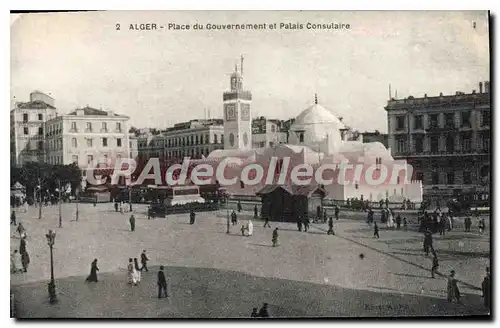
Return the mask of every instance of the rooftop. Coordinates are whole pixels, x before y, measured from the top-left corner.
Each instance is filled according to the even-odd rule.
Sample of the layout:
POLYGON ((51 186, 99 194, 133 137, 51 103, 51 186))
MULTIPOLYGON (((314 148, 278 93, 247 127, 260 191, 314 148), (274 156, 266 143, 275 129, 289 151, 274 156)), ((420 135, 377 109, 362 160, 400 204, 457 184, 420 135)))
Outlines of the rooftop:
MULTIPOLYGON (((76 110, 68 114, 69 115, 77 115, 77 111, 79 110, 83 110, 83 114, 86 116, 109 116, 109 112, 103 110, 92 108, 88 106, 85 107, 80 109, 76 109, 76 110)), ((111 115, 114 116, 119 116, 121 115, 115 114, 111 115)))
POLYGON ((39 100, 35 100, 35 101, 26 102, 22 102, 16 103, 16 108, 23 109, 44 109, 48 108, 55 109, 55 107, 51 105, 39 100))

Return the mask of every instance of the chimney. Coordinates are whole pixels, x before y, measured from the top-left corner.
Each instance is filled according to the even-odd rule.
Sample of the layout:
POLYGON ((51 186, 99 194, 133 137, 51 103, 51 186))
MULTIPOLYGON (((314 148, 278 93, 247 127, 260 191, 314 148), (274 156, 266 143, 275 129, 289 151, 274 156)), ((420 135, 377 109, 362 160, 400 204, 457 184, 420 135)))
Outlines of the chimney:
POLYGON ((427 98, 427 93, 425 93, 424 96, 424 98, 427 98))
POLYGON ((483 93, 483 83, 481 82, 479 82, 479 93, 483 93))
POLYGON ((474 88, 472 91, 472 94, 476 94, 476 90, 474 88))
POLYGON ((441 98, 443 95, 443 93, 441 91, 439 95, 441 98))
POLYGON ((489 81, 485 81, 484 84, 485 93, 489 93, 490 91, 490 83, 489 81))

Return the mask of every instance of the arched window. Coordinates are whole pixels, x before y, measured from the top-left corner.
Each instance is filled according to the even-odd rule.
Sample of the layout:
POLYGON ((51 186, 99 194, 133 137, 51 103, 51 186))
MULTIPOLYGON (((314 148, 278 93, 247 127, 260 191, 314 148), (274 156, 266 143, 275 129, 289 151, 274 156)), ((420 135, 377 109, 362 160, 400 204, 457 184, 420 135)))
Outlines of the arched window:
POLYGON ((217 134, 214 134, 214 144, 217 144, 218 142, 217 134))
POLYGON ((304 142, 304 133, 300 133, 299 138, 299 142, 302 143, 304 142))
POLYGON ((198 145, 199 143, 199 137, 197 134, 195 137, 195 144, 198 145))
POLYGON ((203 144, 204 142, 204 136, 202 135, 200 135, 200 144, 203 144))

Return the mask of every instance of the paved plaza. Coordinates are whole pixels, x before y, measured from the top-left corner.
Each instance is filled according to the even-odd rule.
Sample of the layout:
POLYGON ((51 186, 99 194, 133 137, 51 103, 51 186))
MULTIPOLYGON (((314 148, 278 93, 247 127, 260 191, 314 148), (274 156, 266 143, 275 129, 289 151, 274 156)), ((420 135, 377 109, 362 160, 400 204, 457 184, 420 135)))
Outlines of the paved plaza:
MULTIPOLYGON (((195 225, 189 225, 189 214, 172 215, 164 219, 147 220, 145 205, 133 205, 137 231, 131 233, 128 221, 130 213, 116 213, 112 204, 80 204, 80 220, 75 222, 75 204, 63 204, 63 227, 58 229, 58 206, 43 208, 43 218, 38 220, 38 209, 30 208, 27 213, 19 212, 17 216, 29 234, 27 246, 31 261, 28 273, 11 275, 11 283, 17 318, 62 317, 248 317, 253 307, 260 307, 263 302, 269 303, 272 316, 408 316, 484 314, 480 288, 486 267, 490 265, 490 231, 480 237, 476 230, 466 234, 460 224, 444 237, 434 234, 434 246, 440 260, 440 272, 446 275, 452 269, 456 271, 464 304, 451 304, 446 301, 446 276, 430 277, 432 257, 426 257, 422 250, 423 235, 416 231, 416 222, 412 221, 408 231, 380 229, 380 239, 374 239, 372 229, 363 221, 365 214, 341 213, 341 219, 334 222, 335 236, 326 235, 327 224, 312 224, 309 232, 298 232, 296 224, 271 222, 272 227, 279 227, 279 247, 271 247, 272 228, 262 228, 263 222, 254 220, 254 235, 243 238, 239 229, 251 212, 242 212, 238 225, 232 226, 230 235, 226 234, 226 211, 198 213, 195 225), (138 287, 126 285, 128 257, 139 257, 145 248, 150 259, 150 272, 144 274, 138 287), (46 285, 50 278, 49 249, 44 235, 49 229, 54 229, 57 234, 54 250, 54 268, 59 302, 55 306, 48 303, 46 285), (164 265, 171 294, 169 300, 156 299, 156 274, 159 265, 164 265), (98 259, 100 281, 96 284, 84 283, 94 257, 98 259)), ((19 249, 19 238, 11 225, 11 249, 19 249)))

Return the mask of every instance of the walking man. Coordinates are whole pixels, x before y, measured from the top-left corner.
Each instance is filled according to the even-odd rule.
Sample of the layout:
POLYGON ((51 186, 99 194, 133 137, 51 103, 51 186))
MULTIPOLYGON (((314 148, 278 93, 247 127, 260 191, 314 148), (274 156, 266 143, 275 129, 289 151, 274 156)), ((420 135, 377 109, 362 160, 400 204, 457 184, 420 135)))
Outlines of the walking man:
POLYGON ((307 232, 309 228, 309 219, 306 215, 303 219, 304 231, 305 232, 307 232))
POLYGON ((379 230, 378 226, 376 222, 374 222, 374 238, 377 238, 378 240, 379 236, 379 230))
POLYGON ((161 299, 163 293, 164 297, 169 297, 167 289, 167 283, 164 272, 164 266, 160 266, 160 269, 157 276, 158 294, 158 298, 161 299))
POLYGON ((335 210, 334 211, 336 220, 340 219, 339 218, 339 208, 336 204, 335 206, 335 210))
POLYGON ((16 219, 16 215, 14 210, 12 210, 10 220, 10 224, 14 224, 15 227, 17 224, 16 219))
POLYGON ((455 299, 460 305, 460 292, 458 288, 457 281, 455 277, 455 271, 453 270, 452 269, 448 278, 447 287, 447 298, 448 302, 453 302, 455 299))
POLYGON ((149 259, 146 254, 146 250, 143 250, 142 254, 141 252, 141 263, 142 265, 140 271, 142 272, 144 269, 147 273, 148 272, 147 263, 149 260, 149 259))
POLYGON ((333 219, 331 216, 329 220, 328 219, 328 224, 329 228, 327 232, 327 235, 335 235, 333 228, 333 219))
POLYGON ((437 268, 438 270, 439 264, 438 259, 436 253, 433 253, 433 259, 432 263, 431 274, 432 278, 435 278, 435 274, 437 273, 437 268))
POLYGON ((130 217, 129 221, 132 233, 134 230, 135 232, 135 218, 133 214, 130 217))
POLYGON ((190 223, 191 225, 195 223, 195 214, 194 210, 191 210, 190 213, 190 223))
POLYGON ((254 218, 258 218, 258 209, 256 204, 254 207, 254 218))
POLYGON ((278 228, 276 227, 272 234, 272 241, 273 247, 276 247, 278 244, 278 228))
POLYGON ((21 254, 21 262, 23 267, 23 271, 26 272, 30 262, 30 258, 28 252, 26 250, 22 253, 21 254))
POLYGON ((269 223, 269 218, 267 215, 265 218, 265 223, 263 227, 267 227, 266 226, 271 228, 270 224, 269 223))
POLYGON ((119 205, 118 207, 118 202, 115 201, 114 205, 115 211, 116 212, 118 212, 119 208, 118 209, 119 205))
POLYGON ((233 209, 231 216, 231 220, 233 225, 236 225, 237 223, 237 215, 233 209))
POLYGON ((482 295, 484 303, 484 305, 489 311, 490 307, 490 303, 491 297, 490 291, 491 293, 491 279, 489 267, 487 267, 486 270, 486 275, 482 283, 482 295))
POLYGON ((237 209, 238 213, 240 213, 242 209, 242 206, 240 201, 238 201, 237 205, 237 209))

